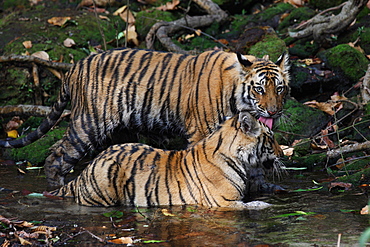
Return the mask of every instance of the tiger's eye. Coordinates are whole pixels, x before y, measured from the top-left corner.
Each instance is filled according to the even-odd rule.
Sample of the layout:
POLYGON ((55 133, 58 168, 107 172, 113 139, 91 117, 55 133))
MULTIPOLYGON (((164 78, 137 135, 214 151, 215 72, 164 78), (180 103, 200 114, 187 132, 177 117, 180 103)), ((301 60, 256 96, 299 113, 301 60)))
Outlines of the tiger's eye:
POLYGON ((254 89, 257 93, 261 94, 265 92, 264 91, 263 87, 254 87, 254 89))
POLYGON ((277 87, 277 93, 282 93, 284 91, 284 87, 277 87))

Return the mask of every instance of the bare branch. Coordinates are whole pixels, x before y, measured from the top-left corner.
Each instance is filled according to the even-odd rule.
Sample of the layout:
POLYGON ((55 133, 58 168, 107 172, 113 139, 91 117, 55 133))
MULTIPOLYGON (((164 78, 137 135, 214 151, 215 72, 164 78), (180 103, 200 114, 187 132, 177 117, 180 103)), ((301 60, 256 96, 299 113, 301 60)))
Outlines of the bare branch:
POLYGON ((73 64, 54 62, 46 60, 33 56, 12 55, 8 56, 0 56, 0 63, 8 62, 16 62, 29 63, 33 63, 47 67, 62 70, 69 70, 73 65, 73 64))
POLYGON ((224 20, 227 18, 227 14, 216 4, 210 0, 194 0, 198 5, 207 11, 210 15, 200 16, 186 16, 178 20, 170 22, 158 22, 151 28, 146 37, 146 45, 148 49, 154 49, 154 41, 156 37, 166 48, 169 51, 185 54, 189 52, 182 49, 173 43, 170 36, 176 33, 180 30, 188 27, 192 29, 210 25, 215 22, 219 22, 224 20))
POLYGON ((368 149, 370 149, 370 141, 366 141, 362 143, 357 143, 344 146, 340 148, 331 150, 327 152, 327 155, 329 158, 333 158, 338 157, 342 154, 345 153, 356 152, 368 149))

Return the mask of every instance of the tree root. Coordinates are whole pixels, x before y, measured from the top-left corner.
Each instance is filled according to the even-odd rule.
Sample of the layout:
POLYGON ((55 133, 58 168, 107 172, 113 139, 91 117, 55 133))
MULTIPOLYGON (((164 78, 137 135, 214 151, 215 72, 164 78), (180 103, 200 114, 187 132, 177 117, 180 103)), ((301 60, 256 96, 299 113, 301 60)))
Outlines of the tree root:
POLYGON ((225 20, 228 16, 218 5, 212 2, 212 0, 194 0, 200 7, 207 11, 209 15, 201 16, 186 16, 178 20, 170 22, 159 22, 153 25, 146 37, 146 45, 148 49, 154 49, 154 43, 156 37, 161 43, 168 51, 185 54, 190 53, 182 49, 173 43, 170 37, 172 35, 184 28, 188 28, 192 29, 210 25, 215 22, 220 22, 225 20))
POLYGON ((350 0, 335 8, 336 9, 342 7, 341 12, 337 15, 324 15, 322 14, 334 9, 334 8, 329 9, 322 12, 315 16, 311 19, 298 27, 298 28, 305 28, 302 30, 297 32, 291 31, 289 33, 290 36, 294 38, 303 38, 311 36, 313 37, 313 39, 319 43, 323 43, 327 42, 327 39, 330 34, 335 34, 340 32, 348 27, 355 19, 357 15, 362 9, 368 1, 366 0, 350 0))

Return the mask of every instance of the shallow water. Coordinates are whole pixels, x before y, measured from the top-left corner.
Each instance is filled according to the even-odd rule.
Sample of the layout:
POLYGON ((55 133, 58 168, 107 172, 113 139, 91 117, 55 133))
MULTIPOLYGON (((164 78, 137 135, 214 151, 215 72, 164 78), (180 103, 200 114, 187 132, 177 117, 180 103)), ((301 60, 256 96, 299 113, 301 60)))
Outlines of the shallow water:
MULTIPOLYGON (((120 207, 103 208, 79 206, 69 200, 58 200, 44 197, 34 198, 10 191, 0 191, 0 215, 9 218, 15 218, 28 221, 42 221, 38 224, 58 227, 52 235, 57 238, 51 246, 104 246, 108 244, 99 242, 98 237, 105 241, 128 236, 135 246, 149 245, 154 246, 306 246, 336 246, 340 233, 340 246, 357 246, 360 234, 369 226, 369 220, 367 215, 360 215, 359 211, 367 204, 367 197, 355 189, 343 192, 331 192, 327 190, 304 192, 292 192, 273 195, 267 195, 256 198, 274 205, 264 210, 242 210, 238 211, 212 210, 193 206, 183 207, 140 208, 120 207), (118 210, 122 215, 110 218, 102 214, 118 210), (286 215, 297 211, 312 212, 312 215, 286 215)), ((42 192, 46 187, 45 179, 41 172, 33 171, 21 176, 16 166, 0 166, 0 187, 18 191, 27 190, 34 192, 42 192)), ((291 173, 278 183, 290 191, 297 189, 314 187, 313 179, 324 178, 324 174, 303 173, 297 178, 297 174, 291 173)), ((46 244, 36 239, 33 243, 41 246, 46 244)), ((0 233, 7 230, 0 227, 0 233)), ((17 244, 16 239, 11 240, 17 244)))

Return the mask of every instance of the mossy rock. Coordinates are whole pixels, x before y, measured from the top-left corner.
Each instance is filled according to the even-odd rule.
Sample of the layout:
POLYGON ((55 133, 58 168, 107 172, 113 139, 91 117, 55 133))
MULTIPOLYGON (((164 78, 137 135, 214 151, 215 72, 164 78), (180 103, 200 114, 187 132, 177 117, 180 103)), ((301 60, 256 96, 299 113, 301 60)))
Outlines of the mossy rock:
POLYGON ((249 51, 248 50, 248 54, 253 55, 257 57, 262 57, 265 55, 269 55, 271 61, 275 61, 287 50, 285 42, 282 39, 278 38, 276 34, 268 34, 260 41, 251 47, 249 51))
POLYGON ((284 107, 284 111, 283 115, 279 120, 277 130, 275 131, 275 135, 279 144, 289 145, 295 140, 299 139, 308 138, 314 135, 324 128, 330 118, 330 116, 319 110, 307 106, 300 103, 294 99, 288 99, 284 107))
POLYGON ((328 50, 319 56, 323 56, 323 59, 327 61, 329 66, 333 69, 347 78, 353 83, 356 83, 365 73, 369 62, 367 58, 361 52, 350 46, 346 44, 342 44, 328 50))
POLYGON ((241 34, 247 25, 250 27, 258 25, 270 26, 276 29, 275 22, 277 25, 279 21, 275 21, 275 19, 279 20, 281 15, 294 9, 293 5, 286 3, 279 3, 272 6, 257 14, 249 15, 234 15, 233 17, 234 19, 231 24, 231 28, 232 32, 237 32, 241 34))
POLYGON ((59 127, 50 131, 42 138, 38 140, 33 143, 22 148, 10 149, 4 150, 6 151, 5 156, 9 156, 12 160, 27 160, 33 164, 42 164, 50 153, 50 147, 63 137, 67 127, 59 127))
POLYGON ((319 51, 320 47, 317 42, 312 42, 312 40, 301 39, 297 41, 295 41, 293 46, 289 48, 289 54, 293 56, 298 56, 298 57, 303 59, 309 57, 313 57, 319 51))
POLYGON ((312 9, 308 7, 299 7, 301 8, 297 8, 290 12, 290 13, 287 17, 283 19, 279 25, 278 30, 281 32, 285 32, 287 28, 300 23, 305 20, 307 20, 311 18, 316 15, 316 12, 312 9))
POLYGON ((357 186, 364 183, 366 184, 370 183, 370 168, 367 167, 370 161, 370 158, 363 158, 365 159, 361 159, 355 160, 353 161, 344 168, 342 168, 342 170, 345 175, 342 176, 338 178, 338 181, 347 182, 351 183, 357 186), (356 171, 357 169, 357 172, 353 172, 356 171))

